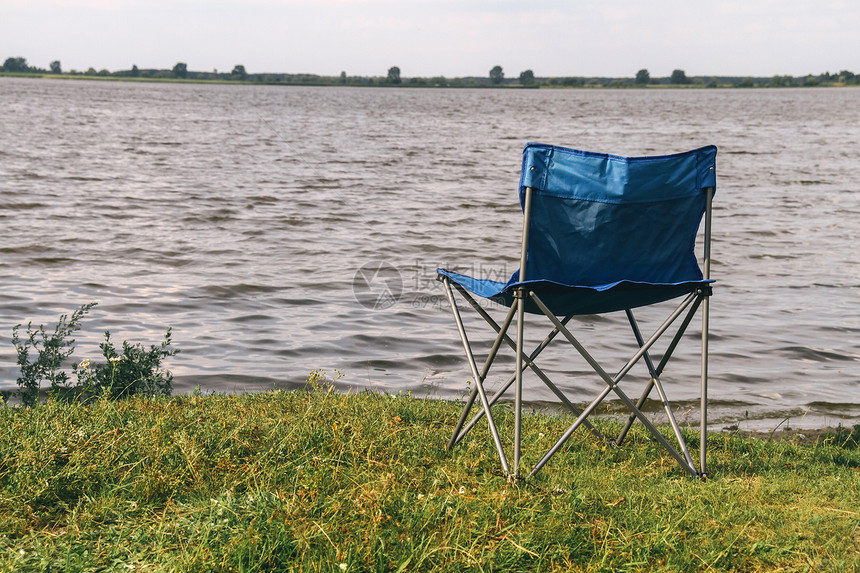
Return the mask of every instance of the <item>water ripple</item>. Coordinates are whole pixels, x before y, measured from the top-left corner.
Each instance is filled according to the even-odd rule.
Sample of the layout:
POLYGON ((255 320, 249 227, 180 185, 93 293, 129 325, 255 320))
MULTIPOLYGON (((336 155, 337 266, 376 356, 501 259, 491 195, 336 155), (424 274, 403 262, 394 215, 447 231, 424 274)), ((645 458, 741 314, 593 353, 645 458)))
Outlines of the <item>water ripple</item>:
MULTIPOLYGON (((518 266, 520 213, 516 190, 523 143, 532 140, 629 155, 667 153, 713 143, 720 147, 714 221, 711 388, 712 405, 720 420, 765 419, 806 411, 817 419, 860 417, 860 257, 856 248, 860 207, 860 155, 854 126, 860 124, 860 90, 528 90, 524 91, 351 89, 64 82, 0 78, 0 107, 20 110, 0 121, 0 215, 5 233, 0 252, 0 329, 29 321, 47 324, 85 302, 98 301, 78 337, 81 355, 93 355, 106 328, 117 338, 156 344, 169 324, 181 353, 170 360, 179 390, 237 391, 301 386, 311 369, 343 370, 343 385, 459 399, 470 376, 444 295, 434 278, 437 265, 504 279, 518 266), (360 267, 384 261, 400 275, 386 304, 353 288, 360 267)), ((550 348, 539 361, 576 398, 586 400, 602 386, 567 352, 550 348)), ((609 359, 615 347, 632 345, 623 319, 582 317, 575 325, 595 354, 609 359)), ((680 351, 664 375, 684 404, 694 405, 698 389, 698 357, 680 351)), ((16 373, 14 348, 0 348, 0 390, 13 387, 16 373)), ((529 384, 526 394, 536 407, 556 401, 540 384, 529 384)), ((482 352, 488 348, 481 322, 466 324, 482 352)), ((643 331, 660 321, 643 310, 643 331)), ((634 387, 648 374, 640 371, 629 383, 634 387)), ((507 353, 500 366, 514 363, 507 353)))

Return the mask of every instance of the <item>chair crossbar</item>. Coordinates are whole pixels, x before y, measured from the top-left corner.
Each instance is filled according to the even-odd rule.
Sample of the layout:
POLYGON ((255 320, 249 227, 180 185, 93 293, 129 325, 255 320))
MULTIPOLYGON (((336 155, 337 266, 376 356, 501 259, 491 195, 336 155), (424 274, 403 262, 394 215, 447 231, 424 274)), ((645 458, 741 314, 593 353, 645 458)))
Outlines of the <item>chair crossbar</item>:
MULTIPOLYGON (((497 337, 480 374, 480 384, 485 380, 498 349, 499 341, 503 338, 508 345, 516 351, 516 344, 506 332, 510 325, 511 319, 517 308, 518 301, 513 304, 501 327, 460 285, 454 284, 454 288, 465 298, 476 311, 497 333, 497 337)), ((575 415, 579 415, 580 411, 573 405, 567 397, 552 381, 534 361, 538 356, 561 331, 553 329, 535 349, 527 357, 523 351, 520 357, 524 365, 529 367, 562 402, 575 415)), ((450 440, 448 446, 449 450, 462 440, 465 436, 484 415, 485 409, 479 410, 469 423, 464 423, 478 393, 477 384, 472 390, 450 440)), ((491 407, 499 400, 516 380, 515 372, 509 378, 489 401, 491 407)), ((604 436, 588 421, 585 426, 598 438, 605 440, 604 436)), ((570 315, 561 320, 562 324, 567 324, 574 316, 570 315)), ((447 289, 451 288, 450 282, 446 279, 443 280, 447 289)))
MULTIPOLYGON (((655 368, 650 360, 650 356, 646 353, 645 357, 652 379, 645 388, 637 404, 640 409, 643 406, 655 384, 653 380, 659 378, 690 323, 695 315, 701 303, 704 296, 704 292, 700 292, 681 324, 678 330, 664 353, 658 366, 655 368)), ((615 442, 620 445, 635 420, 635 416, 631 415, 615 442)), ((631 311, 628 310, 628 317, 640 347, 643 343, 637 326, 631 311)))
MULTIPOLYGON (((478 419, 473 420, 462 433, 459 437, 458 434, 467 418, 478 392, 478 382, 482 383, 486 377, 493 362, 506 332, 509 327, 516 309, 513 305, 507 315, 502 327, 498 326, 494 321, 491 322, 492 326, 496 329, 497 335, 492 348, 485 361, 484 366, 471 392, 466 405, 463 410, 447 447, 449 450, 453 448, 471 428, 478 419)), ((489 402, 490 407, 498 400, 499 396, 495 395, 489 402)), ((445 284, 447 291, 451 290, 450 284, 446 279, 445 284)), ((471 346, 466 353, 472 353, 471 346)), ((453 301, 452 292, 449 300, 453 301)))
MULTIPOLYGON (((527 477, 532 477, 558 450, 570 436, 612 391, 616 394, 635 417, 639 419, 652 435, 685 471, 695 476, 700 475, 693 465, 672 446, 641 410, 623 391, 619 386, 619 382, 646 353, 651 347, 694 300, 700 295, 696 292, 688 295, 648 340, 643 343, 634 355, 615 377, 611 377, 570 332, 533 291, 527 294, 554 325, 608 386, 601 393, 583 412, 538 463, 527 477)), ((662 387, 656 379, 652 378, 657 386, 662 387)))
MULTIPOLYGON (((659 373, 655 368, 651 359, 650 354, 646 352, 643 357, 651 377, 648 383, 649 393, 651 388, 656 387, 669 422, 675 435, 677 442, 688 465, 693 467, 694 465, 687 446, 671 408, 671 405, 659 379, 659 373)), ((640 347, 644 346, 644 341, 634 316, 631 309, 627 309, 626 314, 636 339, 640 347)), ((682 325, 673 340, 677 340, 683 333, 686 327, 683 321, 682 325)), ((691 317, 696 310, 697 304, 693 304, 687 318, 691 317)), ((641 398, 636 408, 641 409, 644 403, 641 398)))
MULTIPOLYGON (((524 352, 520 353, 524 364, 530 368, 550 389, 555 395, 561 399, 565 406, 577 415, 580 413, 578 410, 539 367, 534 361, 537 357, 549 344, 559 332, 557 329, 553 329, 535 349, 531 355, 526 356, 524 352)), ((461 294, 496 332, 502 330, 488 313, 459 285, 454 285, 461 294)), ((503 335, 506 342, 512 349, 516 351, 516 343, 506 334, 503 335)), ((566 317, 562 320, 562 324, 566 324, 574 317, 571 315, 566 317)), ((511 307, 518 310, 518 302, 511 307)), ((593 431, 599 433, 595 428, 591 427, 593 431)))

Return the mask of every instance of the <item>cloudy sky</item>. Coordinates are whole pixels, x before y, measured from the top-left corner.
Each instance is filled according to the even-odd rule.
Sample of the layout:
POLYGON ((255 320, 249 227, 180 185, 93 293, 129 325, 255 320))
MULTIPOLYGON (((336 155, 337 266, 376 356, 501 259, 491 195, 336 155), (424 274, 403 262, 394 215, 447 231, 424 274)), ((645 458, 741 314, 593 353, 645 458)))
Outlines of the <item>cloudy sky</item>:
POLYGON ((30 65, 46 68, 52 60, 61 60, 63 70, 151 68, 169 68, 182 61, 193 71, 228 71, 240 63, 249 71, 384 76, 390 66, 399 66, 403 76, 486 76, 494 65, 502 65, 508 78, 530 68, 539 76, 590 76, 633 77, 638 69, 647 68, 653 77, 669 76, 676 67, 691 75, 771 76, 776 74, 799 76, 844 70, 860 73, 860 3, 856 0, 409 0, 0 0, 0 62, 9 57, 25 57, 30 65))

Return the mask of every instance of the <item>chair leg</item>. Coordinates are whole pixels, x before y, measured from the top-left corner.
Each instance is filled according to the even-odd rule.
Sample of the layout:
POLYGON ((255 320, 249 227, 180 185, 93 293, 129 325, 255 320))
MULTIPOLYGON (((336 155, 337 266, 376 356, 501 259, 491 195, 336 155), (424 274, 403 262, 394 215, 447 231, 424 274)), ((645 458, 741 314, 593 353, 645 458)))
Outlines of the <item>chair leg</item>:
MULTIPOLYGON (((479 376, 481 384, 485 380, 491 366, 494 361, 502 341, 509 327, 517 307, 512 307, 508 313, 502 327, 492 323, 497 332, 497 337, 490 352, 486 358, 484 366, 479 376)), ((452 449, 465 435, 471 428, 474 424, 475 419, 463 431, 463 426, 473 405, 478 392, 478 385, 476 384, 472 391, 457 423, 454 431, 448 445, 448 450, 452 449)), ((498 400, 498 394, 489 403, 491 407, 498 400)))
POLYGON ((510 468, 506 458, 496 425, 491 412, 490 408, 470 345, 467 338, 464 326, 449 283, 446 279, 444 283, 446 287, 446 293, 454 315, 458 329, 468 360, 475 382, 477 391, 486 414, 489 427, 493 440, 500 458, 503 469, 506 475, 510 475, 510 468))
MULTIPOLYGON (((628 417, 624 427, 622 429, 617 438, 615 438, 614 443, 619 446, 622 444, 636 419, 635 414, 631 413, 628 417)), ((654 378, 652 373, 652 377, 648 382, 636 404, 637 409, 641 409, 644 405, 654 387, 654 378)))
MULTIPOLYGON (((461 432, 478 393, 477 386, 476 384, 471 390, 467 401, 462 410, 446 448, 450 452, 454 447, 471 428, 474 424, 473 423, 467 426, 465 430, 461 432)), ((492 406, 494 402, 492 399, 489 404, 492 406)))
POLYGON ((704 292, 702 306, 702 354, 700 403, 700 477, 704 479, 708 476, 707 463, 707 402, 708 380, 708 353, 709 319, 709 297, 704 292))
POLYGON ((524 289, 517 290, 517 326, 516 349, 516 358, 515 410, 514 445, 514 456, 513 477, 518 476, 521 447, 522 397, 523 352, 524 334, 524 289))

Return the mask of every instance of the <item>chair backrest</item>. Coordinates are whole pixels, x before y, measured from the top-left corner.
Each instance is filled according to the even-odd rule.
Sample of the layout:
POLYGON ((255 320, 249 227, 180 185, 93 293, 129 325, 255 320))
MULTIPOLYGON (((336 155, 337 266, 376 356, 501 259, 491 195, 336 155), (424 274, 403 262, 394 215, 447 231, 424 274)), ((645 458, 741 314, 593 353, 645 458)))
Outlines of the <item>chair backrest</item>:
POLYGON ((595 286, 623 280, 646 283, 669 284, 701 280, 702 276, 695 254, 695 240, 706 205, 706 189, 714 190, 716 147, 710 146, 679 154, 649 157, 625 157, 581 151, 550 145, 530 143, 525 147, 520 185, 521 204, 525 207, 526 188, 532 188, 527 244, 525 280, 547 280, 568 285, 595 286))

